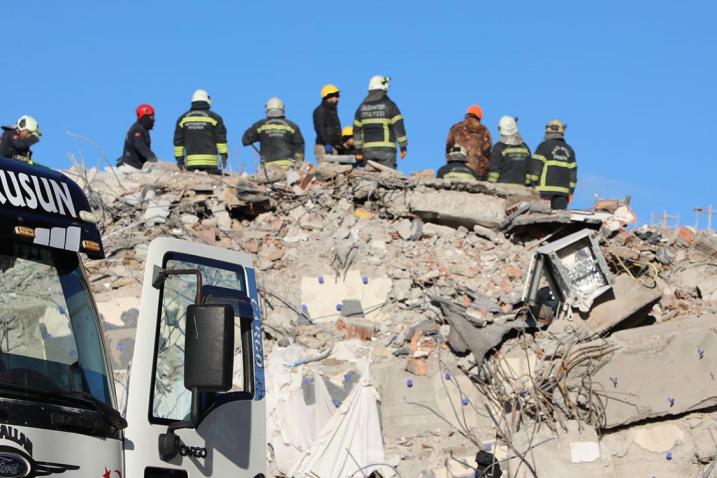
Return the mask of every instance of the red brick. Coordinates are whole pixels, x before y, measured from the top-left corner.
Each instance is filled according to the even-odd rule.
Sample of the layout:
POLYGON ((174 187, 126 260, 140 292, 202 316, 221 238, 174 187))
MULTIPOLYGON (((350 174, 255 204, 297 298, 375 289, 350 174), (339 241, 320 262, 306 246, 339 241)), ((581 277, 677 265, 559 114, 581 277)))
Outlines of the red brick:
POLYGON ((374 334, 374 327, 372 322, 363 317, 342 317, 337 320, 336 326, 337 330, 346 332, 346 339, 353 339, 355 338, 368 341, 372 339, 374 334))

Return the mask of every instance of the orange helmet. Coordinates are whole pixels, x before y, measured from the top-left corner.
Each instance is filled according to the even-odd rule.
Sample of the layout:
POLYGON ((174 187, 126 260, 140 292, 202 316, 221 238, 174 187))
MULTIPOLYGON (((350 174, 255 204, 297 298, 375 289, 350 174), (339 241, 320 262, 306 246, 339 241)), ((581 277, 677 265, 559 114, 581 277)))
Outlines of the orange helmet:
POLYGON ((482 119, 483 115, 483 113, 482 108, 478 105, 475 104, 470 106, 467 110, 467 114, 476 116, 477 118, 482 119))

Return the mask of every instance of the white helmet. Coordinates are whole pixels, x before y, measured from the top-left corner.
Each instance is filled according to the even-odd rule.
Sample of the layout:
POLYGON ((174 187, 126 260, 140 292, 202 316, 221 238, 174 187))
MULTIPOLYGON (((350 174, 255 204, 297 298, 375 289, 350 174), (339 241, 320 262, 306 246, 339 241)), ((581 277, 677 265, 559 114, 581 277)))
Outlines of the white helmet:
POLYGON ((514 135, 518 133, 517 119, 510 116, 502 116, 499 121, 498 128, 501 135, 506 136, 510 136, 514 135))
POLYGON ((454 145, 450 150, 448 156, 450 160, 457 161, 467 162, 467 152, 466 148, 460 145, 454 145))
POLYGON ((375 90, 379 90, 388 91, 391 78, 387 76, 377 75, 371 78, 369 82, 369 86, 368 87, 369 91, 375 90))
POLYGON ((283 101, 277 97, 273 97, 268 99, 265 105, 265 111, 267 116, 271 117, 284 116, 285 107, 283 101))
POLYGON ((33 117, 28 115, 23 115, 18 119, 16 123, 16 127, 18 131, 24 131, 26 130, 35 135, 39 137, 41 134, 37 120, 33 117))
POLYGON ((212 101, 211 102, 211 98, 206 90, 200 89, 196 89, 198 90, 195 90, 192 96, 192 102, 205 102, 211 105, 212 101))

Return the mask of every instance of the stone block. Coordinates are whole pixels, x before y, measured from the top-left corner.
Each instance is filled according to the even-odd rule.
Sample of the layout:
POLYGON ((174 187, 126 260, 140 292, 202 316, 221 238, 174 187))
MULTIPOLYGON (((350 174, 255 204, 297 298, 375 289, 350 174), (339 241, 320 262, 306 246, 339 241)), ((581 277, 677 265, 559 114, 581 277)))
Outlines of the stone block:
POLYGON ((506 216, 505 212, 508 202, 502 198, 478 193, 444 190, 439 191, 433 190, 426 191, 415 191, 410 194, 409 201, 409 207, 410 211, 425 221, 432 222, 453 227, 463 226, 469 229, 476 225, 497 229, 506 216))

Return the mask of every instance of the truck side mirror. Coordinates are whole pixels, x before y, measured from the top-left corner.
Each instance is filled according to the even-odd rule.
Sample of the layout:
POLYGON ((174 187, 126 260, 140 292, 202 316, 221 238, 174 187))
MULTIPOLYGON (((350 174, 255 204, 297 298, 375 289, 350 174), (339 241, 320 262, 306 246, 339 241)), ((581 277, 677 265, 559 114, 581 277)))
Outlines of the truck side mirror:
POLYGON ((184 374, 184 386, 192 392, 191 409, 189 420, 171 423, 168 427, 167 433, 160 434, 158 438, 159 455, 162 460, 169 461, 179 453, 180 439, 173 431, 184 428, 197 428, 201 420, 200 392, 214 392, 227 391, 232 388, 234 353, 234 308, 227 304, 192 304, 187 306, 186 315, 184 374))
POLYGON ((232 388, 234 349, 234 311, 232 306, 227 304, 194 304, 187 307, 186 322, 184 375, 184 385, 188 390, 203 392, 214 392, 227 391, 232 388))

